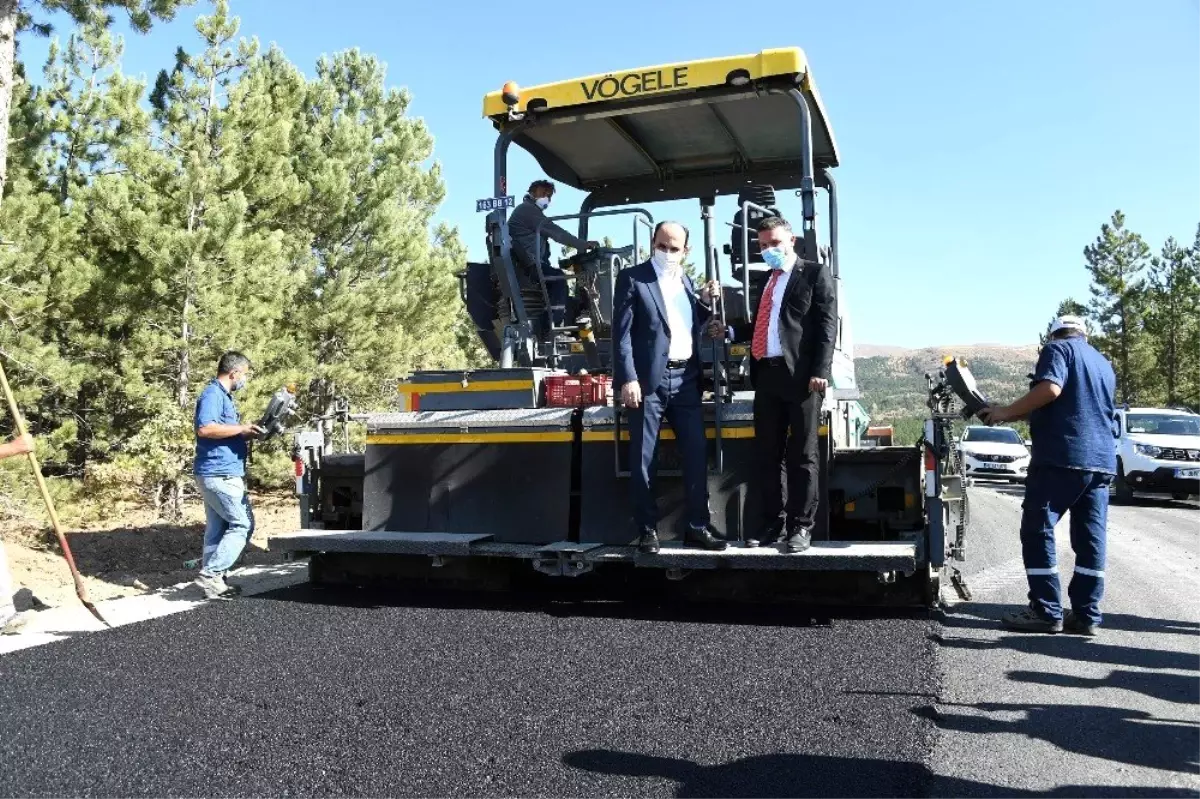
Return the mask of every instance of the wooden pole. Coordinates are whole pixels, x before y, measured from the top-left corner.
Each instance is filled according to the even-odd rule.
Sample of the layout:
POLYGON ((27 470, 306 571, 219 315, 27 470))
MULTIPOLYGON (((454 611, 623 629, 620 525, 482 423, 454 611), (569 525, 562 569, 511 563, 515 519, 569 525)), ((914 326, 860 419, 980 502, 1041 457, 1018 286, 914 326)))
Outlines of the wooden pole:
MULTIPOLYGON (((86 587, 74 561, 68 542, 63 532, 49 491, 34 452, 30 451, 27 455, 37 484, 53 528, 73 578, 77 595, 84 606, 99 620, 107 626, 112 627, 88 598, 86 587)), ((27 429, 6 376, 2 363, 0 363, 0 382, 18 433, 23 436, 27 433, 27 429)))

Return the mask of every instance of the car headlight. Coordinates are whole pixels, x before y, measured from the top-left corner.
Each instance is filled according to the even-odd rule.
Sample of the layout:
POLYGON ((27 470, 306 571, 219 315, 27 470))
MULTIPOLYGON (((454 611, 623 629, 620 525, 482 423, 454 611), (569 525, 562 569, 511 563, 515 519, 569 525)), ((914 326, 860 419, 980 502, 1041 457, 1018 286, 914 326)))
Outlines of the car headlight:
POLYGON ((1161 448, 1153 445, 1134 443, 1134 451, 1142 455, 1153 458, 1157 458, 1161 453, 1161 448))

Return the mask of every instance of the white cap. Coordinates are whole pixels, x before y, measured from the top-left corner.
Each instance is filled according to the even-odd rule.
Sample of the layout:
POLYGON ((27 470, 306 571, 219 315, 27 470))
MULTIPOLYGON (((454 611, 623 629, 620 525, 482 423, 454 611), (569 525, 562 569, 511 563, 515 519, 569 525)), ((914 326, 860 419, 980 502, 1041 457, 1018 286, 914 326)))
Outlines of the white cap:
POLYGON ((1073 315, 1064 315, 1054 320, 1051 325, 1049 332, 1052 335, 1063 329, 1075 330, 1086 335, 1087 331, 1085 322, 1081 317, 1073 315))

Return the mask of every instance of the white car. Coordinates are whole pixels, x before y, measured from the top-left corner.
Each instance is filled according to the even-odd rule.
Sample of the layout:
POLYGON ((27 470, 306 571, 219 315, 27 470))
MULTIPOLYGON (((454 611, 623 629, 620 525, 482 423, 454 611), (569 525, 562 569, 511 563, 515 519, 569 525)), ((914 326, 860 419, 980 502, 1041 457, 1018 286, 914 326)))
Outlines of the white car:
POLYGON ((1200 415, 1184 410, 1152 408, 1129 408, 1118 410, 1120 437, 1117 443, 1118 459, 1118 474, 1113 490, 1118 500, 1126 501, 1132 498, 1135 492, 1168 493, 1179 501, 1200 493, 1200 415))
POLYGON ((966 477, 1005 480, 1015 483, 1023 483, 1027 475, 1031 454, 1024 441, 1017 431, 1009 427, 967 426, 959 442, 966 477))

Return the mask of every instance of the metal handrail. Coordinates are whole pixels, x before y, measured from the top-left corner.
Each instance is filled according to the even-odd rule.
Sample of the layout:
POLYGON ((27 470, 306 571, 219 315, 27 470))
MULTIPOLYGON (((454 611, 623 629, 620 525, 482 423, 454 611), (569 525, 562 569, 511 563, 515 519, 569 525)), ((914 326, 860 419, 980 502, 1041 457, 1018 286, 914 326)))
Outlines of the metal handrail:
MULTIPOLYGON (((653 228, 653 215, 646 209, 639 207, 632 207, 599 211, 591 211, 544 218, 535 229, 535 243, 534 254, 537 274, 544 304, 548 311, 552 311, 546 284, 551 281, 564 282, 578 278, 577 274, 547 277, 543 275, 540 262, 542 238, 542 229, 545 224, 562 220, 634 214, 634 257, 637 258, 637 224, 640 219, 649 227, 653 228)), ((557 328, 553 325, 553 314, 551 313, 551 332, 565 332, 576 328, 567 327, 557 328)), ((615 286, 615 274, 612 278, 615 286)))
POLYGON ((770 209, 746 200, 742 205, 741 229, 742 237, 742 247, 741 251, 742 263, 743 304, 744 318, 749 320, 751 315, 749 265, 749 226, 747 222, 748 213, 752 209, 768 214, 773 213, 770 209))

